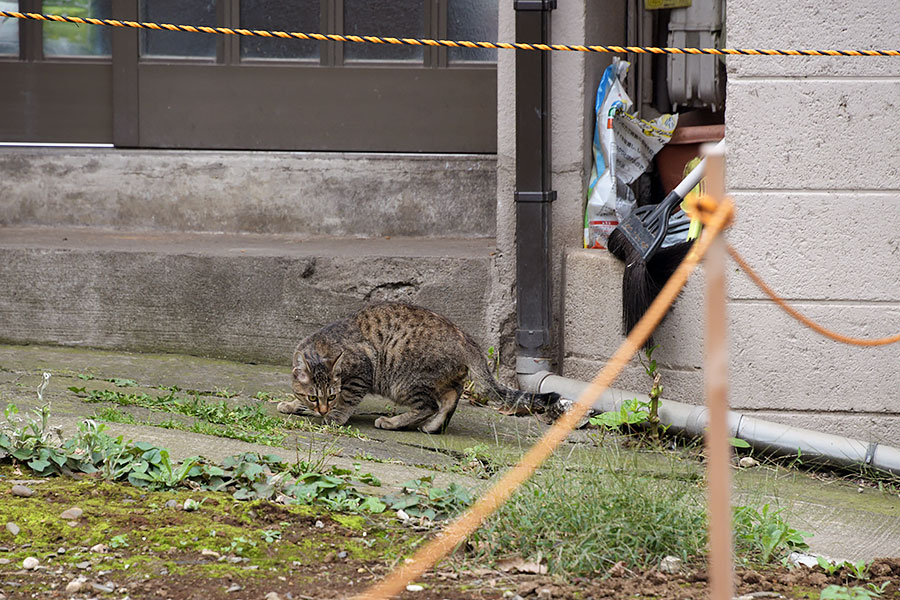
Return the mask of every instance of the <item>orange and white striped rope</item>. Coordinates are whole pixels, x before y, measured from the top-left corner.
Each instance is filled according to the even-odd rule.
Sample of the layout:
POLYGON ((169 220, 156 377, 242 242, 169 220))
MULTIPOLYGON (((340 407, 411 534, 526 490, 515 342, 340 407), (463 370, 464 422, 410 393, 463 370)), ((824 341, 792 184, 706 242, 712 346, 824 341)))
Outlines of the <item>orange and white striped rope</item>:
POLYGON ((188 25, 79 17, 51 14, 0 11, 0 17, 42 21, 48 21, 113 27, 243 36, 321 41, 425 46, 438 47, 489 49, 514 49, 525 50, 612 53, 707 55, 800 56, 900 56, 900 50, 855 49, 839 50, 785 49, 683 48, 604 45, 580 45, 450 40, 440 40, 424 38, 406 38, 294 32, 188 25))

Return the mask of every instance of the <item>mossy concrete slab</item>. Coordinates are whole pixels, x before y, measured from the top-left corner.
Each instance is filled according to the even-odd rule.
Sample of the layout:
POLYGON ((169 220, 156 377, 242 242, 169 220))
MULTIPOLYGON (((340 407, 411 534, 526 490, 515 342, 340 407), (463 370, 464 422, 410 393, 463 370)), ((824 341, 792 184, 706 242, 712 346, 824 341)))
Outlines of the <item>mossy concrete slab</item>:
MULTIPOLYGON (((388 489, 415 478, 431 475, 440 487, 455 481, 470 488, 483 489, 491 477, 514 463, 549 427, 535 417, 513 417, 462 402, 445 435, 377 430, 373 427, 374 418, 399 410, 384 398, 369 396, 349 424, 352 428, 342 436, 317 428, 318 419, 296 415, 289 419, 305 422, 305 430, 292 430, 280 448, 150 425, 177 416, 134 407, 117 407, 143 424, 108 423, 108 432, 166 447, 176 459, 200 454, 214 460, 245 451, 278 454, 287 460, 326 459, 328 463, 347 468, 355 464, 379 477, 388 489)), ((274 404, 253 398, 261 391, 273 400, 289 397, 289 368, 280 366, 249 364, 165 354, 138 354, 53 347, 0 345, 0 404, 16 403, 22 411, 38 406, 36 391, 44 370, 53 374, 43 400, 52 402, 52 422, 72 434, 80 422, 108 404, 90 403, 67 389, 72 386, 163 396, 171 386, 194 392, 207 400, 232 404, 262 403, 268 413, 276 416, 274 404), (116 379, 131 379, 135 384, 124 388, 116 379)), ((769 505, 785 509, 784 517, 792 527, 815 535, 809 540, 812 552, 840 559, 857 560, 900 555, 900 500, 895 487, 882 490, 812 473, 774 467, 759 467, 734 471, 735 504, 769 505)), ((615 436, 602 437, 598 432, 576 431, 557 453, 575 478, 580 469, 612 469, 623 473, 702 480, 702 463, 673 454, 624 448, 615 436)))

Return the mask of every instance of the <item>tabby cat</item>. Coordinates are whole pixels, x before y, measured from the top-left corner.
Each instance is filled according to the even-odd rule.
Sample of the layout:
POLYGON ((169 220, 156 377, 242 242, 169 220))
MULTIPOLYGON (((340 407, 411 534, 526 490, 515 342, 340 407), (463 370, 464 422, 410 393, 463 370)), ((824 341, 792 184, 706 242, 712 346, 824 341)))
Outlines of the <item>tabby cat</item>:
POLYGON ((296 400, 279 403, 278 410, 286 414, 311 410, 321 415, 326 423, 341 425, 346 423, 367 393, 379 394, 400 405, 410 407, 408 411, 392 417, 379 417, 374 423, 377 428, 393 430, 415 428, 428 433, 443 432, 455 410, 467 378, 472 380, 480 393, 508 407, 526 407, 537 412, 554 404, 558 397, 555 393, 531 394, 505 387, 494 379, 479 348, 472 338, 446 318, 422 307, 396 302, 386 302, 370 305, 347 317, 326 326, 302 340, 293 354, 292 389, 296 400))

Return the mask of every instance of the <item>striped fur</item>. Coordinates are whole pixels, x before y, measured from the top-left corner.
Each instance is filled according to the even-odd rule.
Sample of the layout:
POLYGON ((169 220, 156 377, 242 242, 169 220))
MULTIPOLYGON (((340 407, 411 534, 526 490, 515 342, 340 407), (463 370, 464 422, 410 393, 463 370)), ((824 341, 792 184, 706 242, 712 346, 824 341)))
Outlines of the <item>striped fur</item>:
POLYGON ((542 413, 558 399, 557 394, 531 394, 508 388, 494 379, 480 349, 471 337, 446 318, 425 308, 396 302, 386 302, 371 305, 314 333, 301 341, 293 355, 292 388, 296 400, 279 404, 278 410, 287 413, 313 411, 322 416, 326 423, 342 425, 347 422, 365 395, 369 393, 379 394, 409 409, 397 416, 376 418, 375 426, 384 429, 417 429, 430 433, 443 433, 453 415, 467 379, 471 379, 479 392, 505 407, 542 413))

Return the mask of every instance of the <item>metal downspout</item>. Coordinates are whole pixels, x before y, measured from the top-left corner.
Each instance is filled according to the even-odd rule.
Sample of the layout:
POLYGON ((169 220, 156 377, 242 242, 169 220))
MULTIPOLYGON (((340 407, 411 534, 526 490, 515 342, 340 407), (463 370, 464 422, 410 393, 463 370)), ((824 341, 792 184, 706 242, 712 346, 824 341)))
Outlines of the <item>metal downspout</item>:
MULTIPOLYGON (((516 181, 515 187, 516 225, 516 250, 517 374, 529 374, 550 368, 551 344, 551 275, 550 252, 551 204, 557 193, 551 190, 550 159, 550 53, 517 50, 516 55, 516 181)), ((514 0, 516 41, 528 43, 548 43, 550 38, 550 11, 556 7, 556 0, 514 0)))
MULTIPOLYGON (((766 421, 729 410, 728 418, 729 436, 745 440, 757 451, 785 456, 798 456, 813 463, 844 467, 866 466, 900 475, 900 449, 893 447, 766 421)), ((708 420, 706 406, 690 405, 669 400, 662 400, 659 411, 660 421, 677 432, 692 436, 703 436, 708 420)), ((524 391, 539 392, 558 392, 563 398, 575 399, 588 387, 589 383, 559 376, 546 371, 519 378, 519 385, 524 391)), ((631 392, 610 388, 604 392, 594 406, 596 412, 618 411, 623 402, 640 395, 631 392)))

